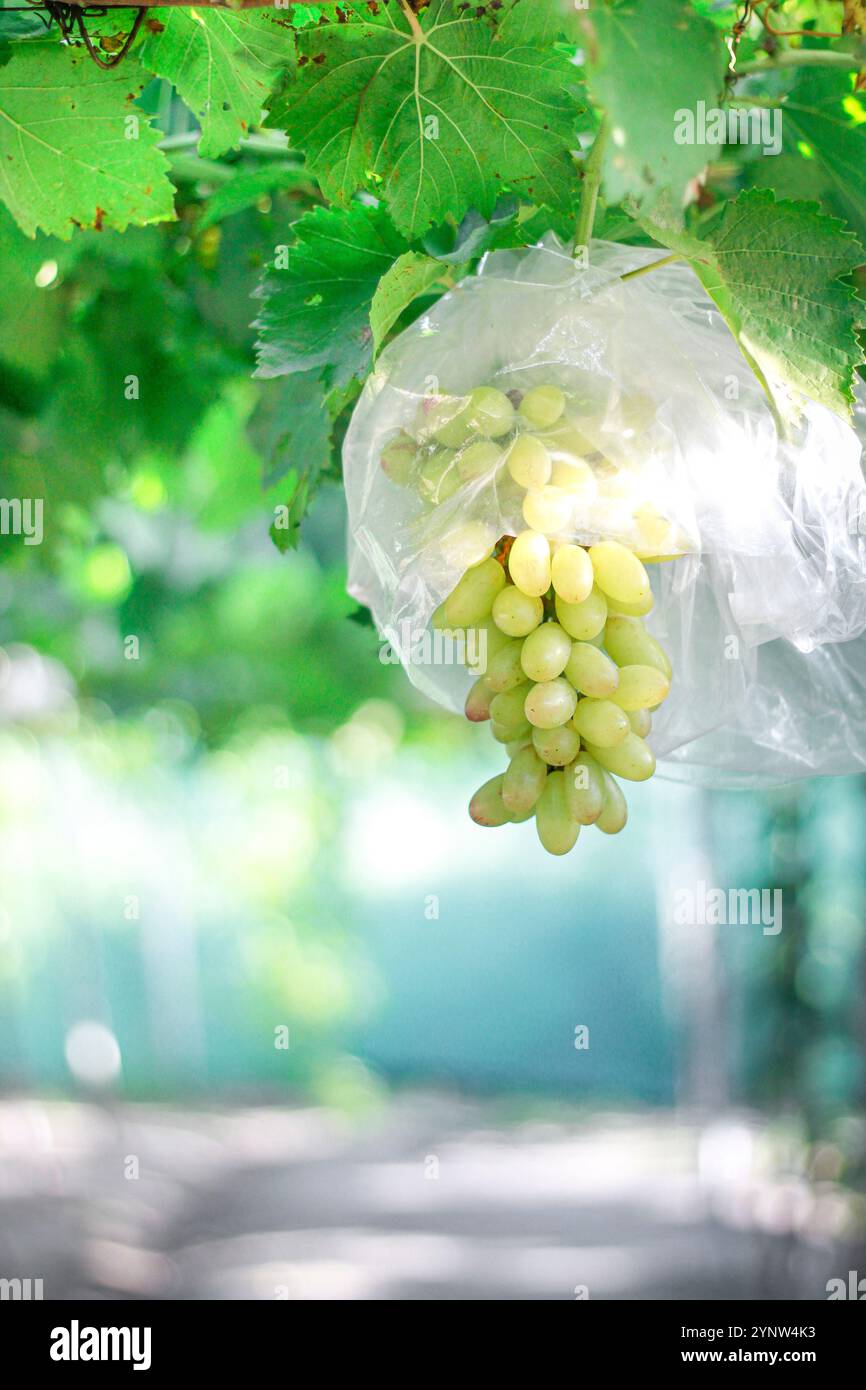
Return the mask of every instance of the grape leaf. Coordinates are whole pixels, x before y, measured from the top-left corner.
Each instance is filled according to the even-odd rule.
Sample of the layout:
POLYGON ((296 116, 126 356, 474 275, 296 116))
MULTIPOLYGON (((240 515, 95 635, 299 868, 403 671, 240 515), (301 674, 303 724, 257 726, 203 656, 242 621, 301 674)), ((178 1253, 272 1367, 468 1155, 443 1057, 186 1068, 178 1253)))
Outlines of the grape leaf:
POLYGON ((329 462, 331 422, 325 406, 325 392, 320 370, 292 374, 281 381, 270 382, 263 387, 259 403, 249 423, 249 436, 263 460, 263 486, 267 489, 282 480, 293 468, 298 477, 316 478, 329 462))
POLYGON ((75 226, 125 229, 130 223, 144 224, 173 219, 173 188, 167 176, 168 162, 156 146, 161 136, 149 126, 149 117, 132 103, 148 79, 135 60, 127 59, 119 70, 100 71, 84 51, 64 48, 52 40, 30 40, 14 45, 7 62, 0 65, 0 195, 21 227, 31 238, 40 228, 68 241, 75 226))
POLYGON ((711 107, 718 106, 728 59, 722 35, 715 26, 695 12, 688 0, 626 0, 614 8, 596 4, 583 16, 588 85, 594 101, 604 109, 611 127, 605 167, 605 192, 608 203, 621 202, 627 195, 652 203, 661 189, 673 188, 679 200, 688 183, 709 161, 706 146, 676 143, 675 137, 677 112, 695 111, 698 100, 711 107))
POLYGON ((373 335, 370 323, 371 306, 379 281, 408 248, 383 209, 358 204, 347 210, 317 208, 292 224, 296 242, 286 251, 286 268, 269 267, 257 293, 265 302, 255 326, 259 332, 257 347, 257 376, 268 377, 326 367, 335 386, 367 373, 372 360, 373 335))
POLYGON ((839 210, 844 212, 859 235, 866 235, 866 104, 851 92, 848 76, 830 69, 804 69, 794 87, 783 100, 781 120, 786 151, 794 146, 809 163, 809 174, 814 180, 817 166, 831 187, 839 210))
POLYGON ((850 413, 855 368, 864 359, 855 335, 860 317, 855 291, 840 280, 865 259, 863 249, 841 221, 823 214, 814 202, 778 201, 770 190, 751 190, 740 194, 702 236, 655 224, 641 216, 641 222, 654 238, 688 260, 730 327, 746 357, 759 376, 781 418, 796 421, 805 395, 846 416, 850 413))
POLYGON ((281 69, 295 58, 293 31, 278 19, 260 10, 174 8, 151 11, 153 19, 162 26, 159 32, 149 32, 139 51, 142 64, 159 76, 171 81, 202 125, 199 153, 212 158, 237 147, 251 125, 259 123, 264 105, 281 69))
POLYGON ((253 170, 242 170, 215 190, 207 200, 196 226, 199 232, 257 204, 263 196, 284 190, 308 186, 308 177, 303 167, 281 162, 273 162, 253 170))
POLYGON ((373 334, 374 349, 377 353, 383 341, 404 310, 418 295, 422 294, 441 278, 446 269, 441 262, 421 253, 411 251, 403 254, 380 280, 371 305, 370 322, 373 334))
POLYGON ((335 16, 298 35, 299 64, 270 103, 268 124, 286 130, 291 142, 306 151, 308 163, 330 201, 345 206, 362 187, 387 198, 394 222, 410 239, 447 217, 460 218, 471 206, 488 216, 506 187, 519 192, 529 200, 572 212, 580 180, 572 156, 580 107, 576 97, 576 72, 566 55, 550 44, 552 0, 503 0, 495 7, 470 7, 461 0, 434 0, 411 21, 396 0, 378 0, 378 4, 346 3, 335 16))

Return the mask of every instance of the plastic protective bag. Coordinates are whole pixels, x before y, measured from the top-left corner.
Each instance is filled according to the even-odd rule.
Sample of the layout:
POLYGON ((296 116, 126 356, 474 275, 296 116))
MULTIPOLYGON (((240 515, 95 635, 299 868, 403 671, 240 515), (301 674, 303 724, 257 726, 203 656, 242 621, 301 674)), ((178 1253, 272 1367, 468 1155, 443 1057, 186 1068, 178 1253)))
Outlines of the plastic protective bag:
POLYGON ((485 384, 511 394, 554 383, 568 395, 567 416, 549 433, 555 458, 587 460, 594 476, 587 493, 575 506, 565 534, 582 545, 612 538, 640 551, 679 557, 650 567, 656 604, 646 624, 672 655, 674 680, 670 698, 657 715, 651 741, 663 775, 713 786, 763 786, 803 776, 851 773, 866 768, 866 499, 858 434, 827 408, 808 402, 796 444, 780 443, 764 393, 719 314, 689 267, 676 263, 624 281, 622 275, 659 259, 659 251, 594 242, 590 268, 581 267, 553 240, 527 251, 490 253, 477 275, 464 280, 383 352, 358 404, 345 442, 344 471, 349 513, 349 584, 422 692, 449 708, 460 710, 473 677, 431 635, 431 616, 484 546, 525 529, 519 490, 503 465, 507 434, 460 475, 462 454, 448 460, 449 486, 441 486, 442 449, 428 436, 462 411, 469 392, 485 384), (422 439, 411 480, 399 477, 403 432, 422 439))

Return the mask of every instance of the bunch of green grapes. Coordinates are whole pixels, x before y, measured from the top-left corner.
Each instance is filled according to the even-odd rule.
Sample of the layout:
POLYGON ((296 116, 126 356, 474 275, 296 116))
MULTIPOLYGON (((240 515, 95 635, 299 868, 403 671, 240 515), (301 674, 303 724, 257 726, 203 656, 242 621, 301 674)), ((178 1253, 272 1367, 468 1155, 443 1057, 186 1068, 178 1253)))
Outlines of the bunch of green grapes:
POLYGON ((595 825, 606 834, 617 834, 627 823, 627 804, 617 778, 638 782, 652 777, 656 761, 647 741, 652 725, 652 713, 668 696, 672 674, 669 659, 641 621, 653 604, 646 568, 636 555, 618 542, 604 541, 586 548, 569 542, 555 543, 539 531, 527 530, 497 546, 497 553, 469 569, 434 617, 435 626, 454 632, 474 628, 485 637, 475 650, 485 651, 485 666, 468 695, 465 714, 473 722, 490 721, 494 738, 508 749, 509 768, 480 788, 470 803, 470 816, 479 825, 496 826, 535 818, 539 839, 548 852, 561 856, 573 848, 584 825, 595 825))
MULTIPOLYGON (((555 385, 541 385, 525 393, 481 386, 465 399, 426 402, 414 435, 404 432, 385 449, 381 464, 392 481, 415 488, 427 505, 439 506, 474 478, 503 472, 505 485, 515 490, 526 529, 502 539, 486 522, 458 520, 441 538, 442 554, 465 573, 433 617, 433 626, 458 638, 473 630, 480 662, 465 708, 471 722, 490 721, 494 738, 508 749, 509 768, 480 788, 469 805, 475 823, 491 827, 534 819, 541 843, 553 855, 572 850, 583 826, 594 825, 607 834, 617 834, 627 824, 627 804, 617 778, 642 782, 653 775, 656 761, 647 741, 654 711, 668 696, 672 672, 668 657, 641 620, 654 606, 645 561, 670 558, 664 551, 676 550, 675 528, 641 497, 630 469, 617 469, 592 449, 565 393, 555 385), (609 538, 584 547, 570 539, 578 530, 604 534, 604 521, 626 518, 635 542, 633 548, 609 538)), ((628 429, 641 428, 644 402, 625 401, 628 429)))

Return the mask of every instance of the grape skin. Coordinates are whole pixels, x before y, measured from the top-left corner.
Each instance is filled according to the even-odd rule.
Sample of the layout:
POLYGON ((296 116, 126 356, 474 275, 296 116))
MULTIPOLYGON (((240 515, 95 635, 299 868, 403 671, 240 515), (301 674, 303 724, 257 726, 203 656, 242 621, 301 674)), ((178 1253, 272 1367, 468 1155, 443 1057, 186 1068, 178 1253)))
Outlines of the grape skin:
POLYGON ((651 597, 651 588, 646 570, 635 554, 617 542, 602 542, 590 547, 589 553, 598 586, 606 596, 615 602, 632 606, 641 604, 651 597))
POLYGON ((661 704, 670 692, 670 683, 666 676, 655 667, 641 664, 632 664, 620 667, 618 686, 611 699, 626 712, 651 709, 661 704))
POLYGON ((482 622, 490 616, 494 599, 505 586, 506 580, 504 569, 493 557, 466 571, 444 605, 446 625, 453 628, 466 628, 482 622))
POLYGON ((597 586, 581 604, 569 604, 557 596, 555 603, 556 615, 561 625, 574 640, 589 641, 604 630, 608 611, 606 599, 597 586))
POLYGON ((509 556, 509 569, 513 582, 523 593, 532 597, 542 597, 549 590, 551 582, 551 559, 549 542, 546 536, 532 530, 526 530, 516 537, 509 556))
POLYGON ((581 827, 572 817, 568 805, 566 779, 564 772, 552 772, 547 778, 536 808, 536 826, 540 842, 548 853, 559 856, 569 853, 577 841, 581 827))
POLYGON ((551 561, 551 574, 552 584, 556 595, 566 603, 573 604, 583 603, 592 592, 594 581, 594 571, 587 551, 576 545, 566 544, 557 548, 551 561))
POLYGON ((500 629, 512 637, 527 637, 541 623, 544 613, 544 606, 540 597, 525 594, 512 583, 499 593, 494 601, 492 611, 493 620, 500 629))
POLYGON ((538 755, 548 765, 556 767, 565 767, 574 761, 580 750, 580 736, 569 724, 549 730, 534 728, 532 735, 533 746, 538 755))
POLYGON ((620 674, 618 667, 600 648, 590 643, 574 642, 565 669, 565 675, 570 682, 581 694, 598 699, 612 698, 619 684, 620 674))
POLYGON ((541 794, 547 778, 547 766, 531 745, 521 749, 511 760, 504 777, 502 795, 505 806, 512 814, 525 815, 533 810, 541 794))
POLYGON ((608 750, 624 742, 631 732, 627 716, 623 710, 609 700, 598 700, 587 697, 579 701, 573 718, 574 726, 587 746, 594 745, 608 750))
POLYGON ((573 688, 564 678, 560 677, 551 681, 538 683, 532 686, 527 695, 524 706, 526 718, 535 728, 552 729, 568 723, 574 713, 577 703, 577 695, 573 688))
POLYGON ((507 466, 512 479, 520 486, 526 488, 542 488, 549 482, 553 466, 549 452, 542 441, 531 435, 523 434, 515 440, 509 452, 507 466))
POLYGON ((565 669, 572 652, 572 641, 559 624, 552 622, 548 622, 536 628, 523 642, 521 654, 521 663, 526 676, 534 682, 551 681, 562 674, 565 669))

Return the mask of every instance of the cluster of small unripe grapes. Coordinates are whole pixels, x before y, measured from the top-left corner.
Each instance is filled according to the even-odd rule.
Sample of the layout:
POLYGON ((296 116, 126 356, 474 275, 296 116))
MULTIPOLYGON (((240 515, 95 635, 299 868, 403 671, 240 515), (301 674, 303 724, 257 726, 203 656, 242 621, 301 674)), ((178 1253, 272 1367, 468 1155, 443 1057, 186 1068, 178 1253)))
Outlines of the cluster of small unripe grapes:
POLYGON ((641 621, 654 604, 644 560, 660 559, 673 530, 667 520, 645 504, 629 509, 639 537, 633 548, 608 538, 585 547, 570 539, 577 529, 603 534, 604 511, 596 510, 603 481, 608 483, 607 499, 627 496, 632 478, 611 480, 603 459, 595 461, 561 388, 546 384, 522 393, 480 387, 464 399, 427 402, 415 434, 404 432, 383 451, 382 467, 393 482, 414 487, 428 504, 438 507, 475 478, 505 475, 504 485, 516 490, 525 527, 515 536, 498 537, 488 522, 458 520, 441 539, 442 554, 466 572, 433 617, 434 627, 466 641, 466 648, 478 654, 465 714, 473 722, 490 721, 494 738, 508 749, 508 770, 485 784, 471 800, 470 815, 478 825, 495 826, 535 819, 540 842, 553 855, 569 853, 585 824, 615 835, 627 824, 627 803, 616 778, 643 782, 655 772, 655 758, 646 740, 652 726, 652 713, 670 693, 671 667, 666 654, 641 621))

